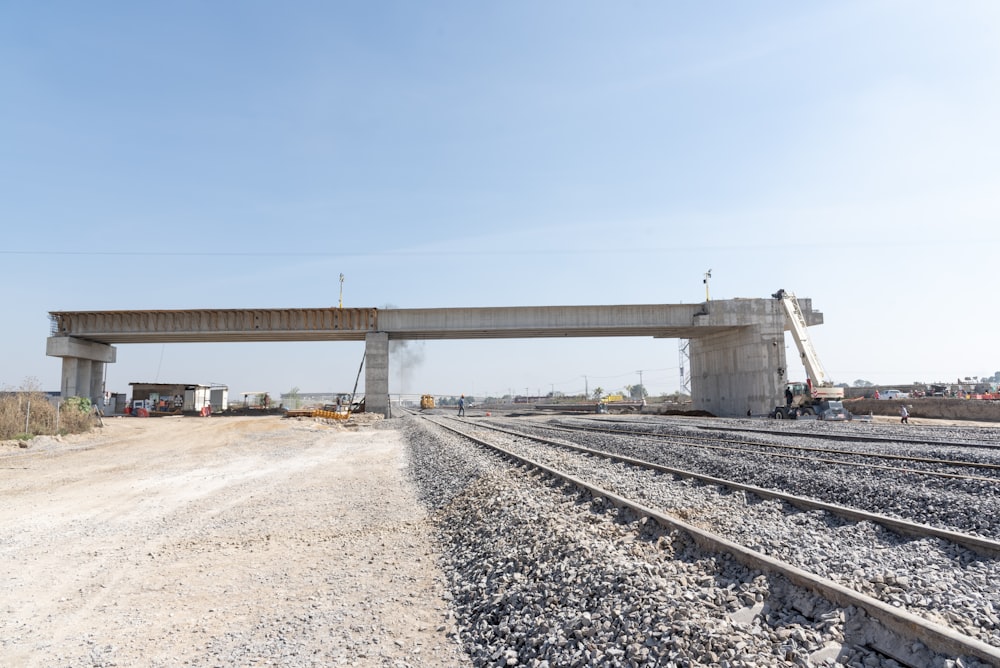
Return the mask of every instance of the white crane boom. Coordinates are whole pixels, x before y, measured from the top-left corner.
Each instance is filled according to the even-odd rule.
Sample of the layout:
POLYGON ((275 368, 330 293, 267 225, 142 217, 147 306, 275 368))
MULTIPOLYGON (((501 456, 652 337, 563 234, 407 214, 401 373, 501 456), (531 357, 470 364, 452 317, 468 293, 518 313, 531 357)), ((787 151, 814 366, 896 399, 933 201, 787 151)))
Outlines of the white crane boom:
POLYGON ((828 378, 808 335, 807 324, 795 295, 780 289, 776 295, 780 298, 790 321, 792 334, 799 352, 801 360, 813 387, 832 387, 832 381, 828 378))

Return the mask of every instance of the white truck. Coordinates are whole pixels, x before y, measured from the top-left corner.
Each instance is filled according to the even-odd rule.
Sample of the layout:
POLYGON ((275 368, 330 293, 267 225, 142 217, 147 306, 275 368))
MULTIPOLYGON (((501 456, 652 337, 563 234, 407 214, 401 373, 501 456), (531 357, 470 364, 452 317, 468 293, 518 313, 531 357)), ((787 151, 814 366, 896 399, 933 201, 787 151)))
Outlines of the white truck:
POLYGON ((784 290, 778 290, 772 297, 780 300, 787 314, 791 327, 791 332, 807 375, 806 382, 787 382, 785 390, 785 404, 776 406, 770 413, 770 417, 780 419, 794 419, 802 415, 816 415, 832 402, 840 402, 844 396, 844 388, 835 386, 828 377, 809 338, 806 321, 795 295, 784 290))
POLYGON ((879 392, 877 398, 883 400, 903 399, 910 398, 908 394, 896 389, 890 389, 879 392))

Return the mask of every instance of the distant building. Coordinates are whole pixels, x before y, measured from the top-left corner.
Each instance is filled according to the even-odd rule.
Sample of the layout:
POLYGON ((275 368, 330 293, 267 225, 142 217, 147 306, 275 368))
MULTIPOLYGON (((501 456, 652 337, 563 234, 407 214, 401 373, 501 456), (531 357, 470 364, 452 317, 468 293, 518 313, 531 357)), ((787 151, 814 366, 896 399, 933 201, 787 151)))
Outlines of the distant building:
POLYGON ((22 395, 30 395, 39 394, 44 395, 49 402, 54 406, 58 405, 61 400, 61 391, 33 391, 11 390, 9 391, 0 391, 0 397, 16 397, 22 395))

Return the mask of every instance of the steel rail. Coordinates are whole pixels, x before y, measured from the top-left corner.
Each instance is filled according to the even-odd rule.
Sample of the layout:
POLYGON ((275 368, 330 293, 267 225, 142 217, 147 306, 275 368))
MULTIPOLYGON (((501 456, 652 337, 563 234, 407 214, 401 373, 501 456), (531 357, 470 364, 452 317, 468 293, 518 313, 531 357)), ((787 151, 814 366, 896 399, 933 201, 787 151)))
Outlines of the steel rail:
POLYGON ((517 454, 435 419, 423 416, 427 420, 440 427, 500 453, 507 458, 538 470, 598 497, 606 498, 616 506, 629 509, 641 516, 649 517, 665 528, 685 533, 700 547, 707 551, 729 554, 746 567, 781 575, 794 584, 815 593, 840 607, 857 606, 889 629, 904 637, 920 641, 933 651, 954 656, 971 656, 994 665, 1000 665, 1000 649, 914 614, 855 591, 828 579, 783 562, 643 505, 553 468, 517 454))

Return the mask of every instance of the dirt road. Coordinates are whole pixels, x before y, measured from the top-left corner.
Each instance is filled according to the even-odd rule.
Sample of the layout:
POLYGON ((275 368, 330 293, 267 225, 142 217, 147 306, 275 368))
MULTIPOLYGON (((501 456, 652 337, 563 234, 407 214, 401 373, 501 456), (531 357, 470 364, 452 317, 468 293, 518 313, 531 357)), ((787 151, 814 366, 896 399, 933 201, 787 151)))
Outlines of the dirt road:
POLYGON ((258 665, 459 666, 467 662, 452 637, 443 584, 422 511, 403 475, 403 445, 396 430, 366 428, 355 431, 302 419, 218 418, 111 419, 93 434, 61 440, 37 439, 29 449, 0 446, 0 666, 205 666, 258 665))

